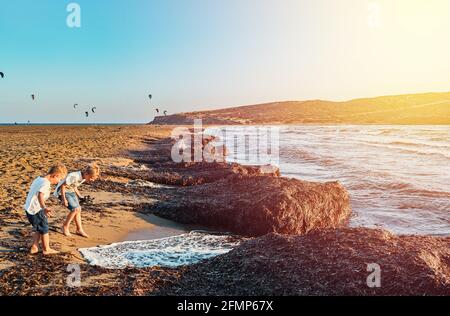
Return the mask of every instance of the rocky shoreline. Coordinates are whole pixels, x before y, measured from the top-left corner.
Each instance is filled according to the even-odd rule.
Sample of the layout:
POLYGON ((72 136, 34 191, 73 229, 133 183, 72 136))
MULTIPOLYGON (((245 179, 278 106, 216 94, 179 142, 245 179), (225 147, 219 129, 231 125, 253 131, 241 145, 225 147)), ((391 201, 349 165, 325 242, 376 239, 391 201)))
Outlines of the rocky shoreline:
MULTIPOLYGON (((385 231, 366 228, 346 228, 351 212, 348 194, 338 182, 315 183, 283 178, 276 169, 268 173, 260 168, 221 163, 172 163, 169 154, 174 141, 169 138, 144 136, 140 139, 147 147, 127 153, 132 163, 122 165, 98 158, 86 159, 82 162, 97 161, 105 172, 105 179, 92 185, 90 189, 127 194, 145 195, 152 201, 131 206, 134 212, 157 215, 180 222, 196 224, 253 237, 230 252, 194 265, 178 268, 155 268, 112 270, 82 264, 84 285, 78 288, 69 288, 65 283, 67 276, 66 267, 73 260, 69 254, 63 254, 52 258, 32 257, 21 251, 7 253, 3 256, 17 264, 0 271, 0 295, 450 295, 450 237, 412 236, 395 236, 385 231), (371 273, 368 269, 368 264, 378 264, 381 272, 381 287, 368 287, 367 279, 371 273)), ((18 236, 15 249, 26 247, 28 239, 18 236)), ((97 205, 86 207, 86 212, 102 212, 97 205)))

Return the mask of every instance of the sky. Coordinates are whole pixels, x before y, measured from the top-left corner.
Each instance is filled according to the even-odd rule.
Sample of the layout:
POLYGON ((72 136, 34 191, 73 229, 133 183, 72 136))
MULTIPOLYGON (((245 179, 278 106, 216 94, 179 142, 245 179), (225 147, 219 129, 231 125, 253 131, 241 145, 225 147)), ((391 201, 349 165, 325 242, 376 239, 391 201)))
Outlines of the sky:
POLYGON ((394 94, 450 91, 450 0, 160 0, 81 0, 73 1, 57 0, 0 0, 0 71, 6 75, 0 82, 0 122, 82 123, 143 123, 151 121, 156 114, 155 108, 174 113, 276 101, 316 99, 339 100, 394 94), (80 8, 80 27, 69 28, 67 5, 77 3, 80 8), (85 119, 84 112, 94 106, 98 112, 85 119), (32 102, 30 94, 36 94, 36 100, 32 102), (78 109, 72 108, 75 103, 79 104, 78 109))

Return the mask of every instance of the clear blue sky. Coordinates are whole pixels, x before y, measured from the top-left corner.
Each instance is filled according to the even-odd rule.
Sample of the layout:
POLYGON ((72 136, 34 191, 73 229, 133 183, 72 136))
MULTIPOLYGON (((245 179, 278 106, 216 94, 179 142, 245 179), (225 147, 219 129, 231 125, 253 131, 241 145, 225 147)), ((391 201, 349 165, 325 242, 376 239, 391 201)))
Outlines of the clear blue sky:
POLYGON ((81 0, 75 1, 55 0, 2 0, 0 6, 0 70, 6 74, 0 81, 0 122, 148 122, 155 116, 154 108, 167 109, 170 113, 282 100, 323 99, 343 100, 359 97, 401 93, 450 90, 450 48, 448 37, 450 30, 450 0, 417 1, 395 0, 171 0, 81 0), (71 29, 66 26, 66 5, 74 1, 81 6, 81 29, 71 29), (98 113, 89 119, 83 118, 83 111, 96 105, 98 113), (371 24, 367 21, 376 12, 378 24, 371 24), (30 96, 34 92, 38 99, 32 103, 30 96), (150 93, 155 96, 151 103, 146 96, 150 93), (80 104, 78 112, 73 109, 74 102, 80 104), (373 11, 373 2, 380 8, 373 11))

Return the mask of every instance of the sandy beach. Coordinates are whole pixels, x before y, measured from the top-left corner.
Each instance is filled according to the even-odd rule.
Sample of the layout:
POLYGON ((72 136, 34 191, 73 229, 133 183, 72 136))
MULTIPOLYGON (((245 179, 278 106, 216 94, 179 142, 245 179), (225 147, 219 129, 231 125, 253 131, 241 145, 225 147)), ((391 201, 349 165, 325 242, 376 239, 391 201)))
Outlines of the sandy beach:
MULTIPOLYGON (((0 127, 1 178, 0 235, 0 295, 212 295, 387 295, 447 295, 450 291, 449 237, 415 236, 397 236, 383 230, 347 227, 351 211, 348 193, 339 182, 319 183, 281 177, 278 169, 263 174, 261 167, 244 166, 234 163, 173 163, 169 154, 174 141, 168 137, 172 127, 144 125, 138 126, 38 126, 0 127), (55 214, 50 220, 51 245, 62 253, 53 256, 29 255, 31 228, 26 219, 22 208, 30 182, 55 162, 62 162, 71 170, 77 170, 95 161, 103 171, 101 179, 82 188, 82 193, 94 197, 94 202, 83 206, 83 220, 88 239, 79 236, 65 237, 61 232, 61 224, 67 212, 55 199, 48 201, 55 214), (200 227, 250 237, 247 241, 228 253, 193 264, 171 268, 158 266, 139 268, 112 269, 90 265, 84 260, 78 249, 132 240, 146 240, 179 235, 200 227), (366 263, 374 261, 383 267, 385 287, 373 288, 366 286, 366 263), (70 264, 79 264, 82 278, 81 287, 67 286, 68 268, 70 264)), ((203 146, 212 140, 206 136, 203 146)))
MULTIPOLYGON (((114 271, 88 266, 77 249, 122 241, 158 238, 180 234, 186 231, 185 226, 150 215, 134 211, 142 204, 152 202, 143 195, 127 194, 98 189, 88 185, 83 188, 82 193, 94 197, 94 206, 85 207, 83 213, 83 222, 90 239, 75 235, 72 226, 72 237, 67 237, 62 234, 60 229, 67 212, 53 197, 47 203, 54 210, 54 216, 49 220, 51 245, 61 253, 54 256, 45 257, 41 253, 33 256, 28 254, 32 232, 24 213, 23 206, 30 183, 36 177, 43 174, 53 164, 59 162, 64 163, 69 170, 78 170, 94 160, 101 165, 124 166, 132 163, 130 152, 142 150, 146 146, 142 139, 166 137, 172 128, 148 126, 7 126, 0 128, 0 150, 2 157, 0 164, 0 225, 0 295, 62 295, 75 294, 110 295, 125 294, 124 290, 131 283, 124 276, 125 271, 114 271), (83 287, 74 289, 66 286, 67 264, 81 264, 83 273, 83 287), (23 267, 33 267, 29 271, 23 267)), ((124 187, 128 180, 123 178, 103 175, 100 182, 112 182, 124 187)))
MULTIPOLYGON (((33 179, 42 174, 54 163, 63 162, 69 170, 76 170, 87 164, 93 157, 113 165, 131 164, 132 160, 125 158, 129 151, 139 149, 142 144, 139 139, 145 136, 166 136, 168 129, 145 126, 110 126, 106 127, 70 126, 41 127, 31 126, 22 127, 0 127, 0 150, 2 157, 0 164, 1 185, 0 190, 0 218, 1 226, 0 235, 1 249, 0 256, 10 251, 25 251, 31 231, 23 211, 23 206, 29 186, 33 179)), ((49 204, 54 211, 54 217, 50 220, 51 242, 55 249, 72 254, 76 260, 81 261, 77 248, 90 247, 124 240, 147 237, 157 227, 167 227, 167 231, 173 230, 174 233, 184 231, 182 227, 149 215, 133 212, 133 207, 143 203, 149 203, 149 199, 142 196, 97 190, 86 185, 82 194, 93 196, 97 210, 83 212, 83 219, 86 231, 90 233, 90 238, 83 238, 74 234, 69 239, 63 235, 60 228, 67 212, 55 199, 50 199, 49 204)), ((0 263, 2 268, 13 264, 3 257, 0 263)), ((112 180, 126 184, 126 180, 115 179, 105 176, 102 180, 112 180)), ((155 237, 164 236, 165 233, 160 231, 155 237)))
MULTIPOLYGON (((272 311, 303 309, 298 299, 291 300, 292 309, 280 296, 450 296, 450 73, 448 32, 450 28, 450 1, 304 1, 208 1, 3 1, 0 7, 2 37, 0 53, 0 298, 35 296, 89 297, 114 296, 153 296, 158 300, 143 300, 146 309, 161 306, 164 311, 258 311, 258 303, 274 303, 272 311)), ((114 300, 122 309, 132 307, 114 300)))

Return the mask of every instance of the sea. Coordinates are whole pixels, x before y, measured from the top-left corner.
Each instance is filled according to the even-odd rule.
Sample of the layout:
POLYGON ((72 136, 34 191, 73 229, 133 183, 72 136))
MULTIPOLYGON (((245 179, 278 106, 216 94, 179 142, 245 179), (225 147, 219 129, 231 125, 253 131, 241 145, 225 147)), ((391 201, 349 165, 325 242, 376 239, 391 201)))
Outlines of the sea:
MULTIPOLYGON (((249 165, 264 164, 260 157, 267 158, 266 162, 277 166, 283 176, 308 181, 339 181, 349 192, 353 213, 350 222, 351 227, 382 228, 399 235, 410 234, 440 236, 450 236, 450 126, 395 126, 351 125, 327 126, 309 125, 291 125, 287 126, 232 126, 208 128, 205 133, 218 136, 229 148, 227 161, 249 165), (271 146, 260 146, 269 140, 271 146), (262 139, 254 143, 255 136, 262 139), (270 155, 266 155, 269 147, 270 155)), ((93 264, 109 268, 122 268, 126 266, 176 266, 195 263, 228 252, 241 242, 236 240, 230 243, 228 235, 210 234, 206 232, 192 232, 187 234, 144 241, 132 241, 80 250, 86 259, 93 264)))
MULTIPOLYGON (((250 135, 256 133, 262 135, 272 128, 277 134, 277 159, 272 159, 280 169, 282 176, 309 181, 340 181, 349 193, 354 214, 350 221, 351 226, 381 227, 397 234, 450 235, 450 126, 379 126, 369 125, 325 126, 270 126, 210 128, 205 132, 225 138, 225 144, 233 144, 233 137, 244 133, 250 135)), ((259 150, 240 140, 238 147, 251 147, 247 149, 230 150, 227 161, 250 165, 256 164, 248 153, 259 150)))

